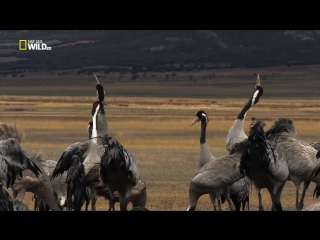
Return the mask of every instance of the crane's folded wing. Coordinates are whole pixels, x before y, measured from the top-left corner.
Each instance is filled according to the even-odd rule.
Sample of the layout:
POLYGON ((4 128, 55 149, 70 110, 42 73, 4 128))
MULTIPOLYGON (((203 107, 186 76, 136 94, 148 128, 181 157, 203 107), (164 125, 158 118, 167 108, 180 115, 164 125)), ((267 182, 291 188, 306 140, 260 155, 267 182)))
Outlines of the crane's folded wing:
POLYGON ((227 155, 219 158, 206 164, 200 168, 191 181, 203 187, 213 188, 214 189, 224 187, 228 185, 232 184, 245 176, 245 174, 240 174, 240 156, 237 154, 233 155, 227 155))

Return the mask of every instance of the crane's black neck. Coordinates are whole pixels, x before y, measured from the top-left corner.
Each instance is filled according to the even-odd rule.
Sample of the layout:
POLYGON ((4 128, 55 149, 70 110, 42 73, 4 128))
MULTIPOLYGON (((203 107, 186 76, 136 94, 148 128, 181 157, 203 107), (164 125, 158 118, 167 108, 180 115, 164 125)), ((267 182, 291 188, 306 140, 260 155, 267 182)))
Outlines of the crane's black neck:
POLYGON ((200 144, 204 144, 206 141, 206 132, 207 122, 206 118, 205 118, 201 120, 201 129, 200 140, 200 144))
POLYGON ((256 90, 255 88, 249 100, 245 106, 244 106, 242 110, 239 114, 237 118, 238 119, 242 120, 244 119, 247 112, 253 104, 252 101, 253 96, 256 91, 256 90))

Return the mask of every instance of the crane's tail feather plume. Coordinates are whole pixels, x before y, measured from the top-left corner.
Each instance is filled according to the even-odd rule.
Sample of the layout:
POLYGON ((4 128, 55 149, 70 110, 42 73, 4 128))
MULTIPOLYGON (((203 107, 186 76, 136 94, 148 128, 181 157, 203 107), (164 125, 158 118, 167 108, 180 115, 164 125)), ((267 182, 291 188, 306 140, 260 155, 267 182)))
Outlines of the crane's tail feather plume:
POLYGON ((266 125, 263 121, 253 118, 253 121, 250 126, 250 130, 246 147, 241 157, 240 166, 240 170, 245 171, 249 178, 248 169, 253 167, 257 167, 258 165, 268 171, 269 171, 269 167, 271 163, 271 158, 276 162, 276 157, 266 138, 265 133, 263 129, 266 125), (250 155, 249 153, 250 150, 250 155))
POLYGON ((320 162, 314 169, 310 176, 310 181, 313 177, 317 177, 315 176, 319 175, 320 171, 320 162))
POLYGON ((318 198, 320 194, 320 181, 319 181, 316 186, 313 193, 313 199, 316 195, 316 198, 318 198))
POLYGON ((246 201, 246 200, 249 196, 251 184, 251 180, 247 177, 245 177, 239 180, 241 183, 241 189, 238 195, 237 194, 238 200, 239 202, 243 202, 246 201))
POLYGON ((107 185, 108 183, 107 169, 112 167, 113 169, 117 170, 122 169, 120 168, 125 169, 126 164, 125 163, 125 159, 121 146, 116 139, 109 139, 107 148, 102 157, 101 156, 100 169, 100 174, 102 182, 107 185))
POLYGON ((293 126, 293 122, 291 119, 287 118, 277 118, 279 119, 275 122, 273 126, 271 126, 269 130, 267 130, 265 134, 268 140, 271 140, 277 142, 277 140, 279 136, 279 134, 286 132, 290 134, 292 136, 296 136, 297 134, 295 127, 293 126))
POLYGON ((11 124, 0 122, 0 140, 4 140, 10 138, 16 138, 20 144, 25 139, 25 135, 24 131, 20 130, 16 125, 12 124, 11 124))
POLYGON ((84 183, 85 174, 84 167, 82 163, 82 161, 79 156, 75 155, 72 158, 73 162, 72 162, 67 175, 67 207, 70 212, 73 209, 77 211, 80 211, 87 197, 86 190, 84 183))
POLYGON ((101 158, 100 167, 100 174, 102 182, 107 185, 107 169, 111 167, 116 170, 116 169, 120 170, 121 169, 125 171, 132 185, 136 185, 140 178, 137 165, 135 160, 128 150, 123 147, 118 141, 110 136, 106 135, 105 138, 107 144, 107 148, 101 158))
POLYGON ((29 157, 29 161, 27 163, 27 169, 31 170, 36 176, 37 177, 39 177, 42 172, 40 165, 39 167, 39 162, 37 161, 36 156, 34 157, 29 157))

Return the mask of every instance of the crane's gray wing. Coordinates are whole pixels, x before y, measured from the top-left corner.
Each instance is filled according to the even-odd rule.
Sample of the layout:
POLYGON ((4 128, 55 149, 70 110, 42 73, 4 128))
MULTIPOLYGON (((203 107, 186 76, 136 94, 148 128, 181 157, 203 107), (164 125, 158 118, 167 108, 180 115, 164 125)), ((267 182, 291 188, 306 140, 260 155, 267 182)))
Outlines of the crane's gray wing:
MULTIPOLYGON (((0 158, 7 163, 7 173, 11 171, 14 175, 20 173, 20 176, 22 171, 28 169, 30 170, 38 177, 42 172, 38 163, 35 159, 31 158, 30 157, 26 151, 24 150, 16 138, 9 138, 8 139, 0 141, 0 158)), ((3 170, 4 165, 3 161, 1 164, 3 170)), ((12 184, 14 181, 13 179, 12 184)))
POLYGON ((70 145, 62 154, 56 165, 51 177, 51 180, 58 176, 59 175, 63 174, 66 171, 68 171, 73 161, 72 162, 72 157, 75 155, 79 156, 82 160, 83 161, 84 160, 83 156, 87 154, 86 153, 89 147, 89 141, 88 141, 81 143, 82 142, 77 142, 70 145))
POLYGON ((198 170, 192 180, 196 184, 198 184, 202 186, 215 189, 224 187, 230 185, 244 177, 245 175, 244 173, 240 173, 240 157, 239 153, 236 153, 232 155, 226 155, 210 162, 206 164, 198 170))

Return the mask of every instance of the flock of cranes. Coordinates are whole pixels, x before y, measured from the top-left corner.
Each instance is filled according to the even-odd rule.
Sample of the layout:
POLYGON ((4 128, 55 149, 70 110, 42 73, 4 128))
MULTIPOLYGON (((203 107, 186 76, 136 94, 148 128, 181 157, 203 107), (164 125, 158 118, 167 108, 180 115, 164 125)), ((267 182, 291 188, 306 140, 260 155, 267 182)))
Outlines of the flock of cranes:
MULTIPOLYGON (((149 211, 146 207, 147 196, 146 183, 140 176, 137 163, 133 155, 116 139, 109 134, 107 121, 104 106, 105 91, 95 75, 96 83, 97 101, 93 102, 91 112, 92 121, 88 123, 88 140, 84 142, 76 142, 67 147, 58 161, 52 160, 45 160, 39 155, 30 156, 20 145, 23 138, 19 129, 14 125, 0 123, 0 211, 26 211, 30 210, 23 202, 26 191, 33 193, 35 211, 80 211, 84 207, 87 212, 91 201, 91 210, 95 212, 97 197, 101 196, 109 202, 109 211, 115 211, 115 203, 119 202, 121 211, 127 211, 129 202, 133 208, 129 211, 149 211), (7 191, 8 187, 12 189, 12 197, 7 191)), ((317 198, 320 194, 320 142, 308 143, 298 138, 292 120, 287 118, 279 118, 272 127, 265 131, 266 124, 260 119, 253 118, 248 137, 244 131, 244 123, 247 113, 251 107, 258 103, 263 92, 258 73, 257 80, 253 92, 248 101, 238 115, 226 136, 226 148, 230 154, 218 157, 214 157, 206 143, 206 129, 209 122, 209 116, 205 111, 199 110, 191 125, 201 122, 200 141, 200 157, 198 163, 198 169, 191 179, 189 186, 189 202, 188 211, 195 211, 200 196, 208 194, 215 210, 222 211, 221 204, 227 203, 231 211, 249 210, 249 194, 251 186, 256 189, 259 201, 259 210, 264 210, 261 189, 268 189, 272 203, 271 211, 282 211, 281 198, 282 191, 287 181, 292 181, 296 188, 296 210, 311 211, 320 210, 320 203, 303 209, 305 194, 311 182, 318 183, 313 193, 317 198), (300 186, 303 182, 303 190, 300 197, 300 186)))

